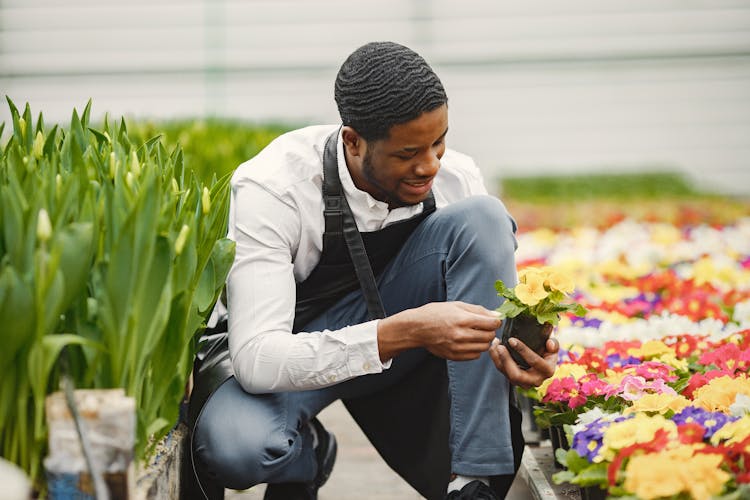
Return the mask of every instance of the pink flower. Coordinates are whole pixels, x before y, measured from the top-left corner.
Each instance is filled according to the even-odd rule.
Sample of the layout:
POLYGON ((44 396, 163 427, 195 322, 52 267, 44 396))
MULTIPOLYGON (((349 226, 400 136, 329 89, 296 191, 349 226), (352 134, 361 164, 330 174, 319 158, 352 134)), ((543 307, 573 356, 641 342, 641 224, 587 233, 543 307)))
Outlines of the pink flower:
POLYGON ((607 396, 619 395, 621 397, 626 400, 631 401, 638 399, 645 393, 646 385, 646 381, 643 377, 632 375, 626 375, 618 386, 610 388, 607 393, 607 396))
POLYGON ((547 389, 547 393, 542 400, 544 402, 556 402, 567 403, 571 409, 584 405, 587 401, 587 397, 581 393, 579 385, 573 377, 563 377, 565 378, 556 379, 552 381, 547 389))
POLYGON ((676 391, 671 387, 667 385, 665 381, 661 379, 656 379, 658 380, 653 380, 647 383, 645 388, 647 392, 659 394, 664 394, 677 395, 676 391))
POLYGON ((643 395, 652 393, 661 394, 668 394, 677 395, 676 391, 667 385, 665 381, 661 379, 648 381, 641 376, 635 375, 626 375, 622 380, 619 385, 614 387, 610 386, 606 393, 608 397, 616 395, 628 401, 634 401, 641 398, 643 395))
POLYGON ((644 378, 647 380, 655 380, 657 379, 667 381, 675 381, 678 377, 674 375, 671 375, 672 367, 663 363, 655 361, 648 361, 636 366, 635 370, 635 374, 644 378))
POLYGON ((610 386, 606 381, 597 377, 595 373, 591 373, 580 379, 580 387, 581 393, 588 397, 605 395, 610 386))

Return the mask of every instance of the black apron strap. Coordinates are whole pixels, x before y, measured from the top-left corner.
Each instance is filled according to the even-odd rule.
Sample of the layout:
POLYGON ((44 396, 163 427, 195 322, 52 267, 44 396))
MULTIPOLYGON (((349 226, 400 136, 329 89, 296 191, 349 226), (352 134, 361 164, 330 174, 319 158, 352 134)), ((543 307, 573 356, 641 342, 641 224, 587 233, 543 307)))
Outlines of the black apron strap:
POLYGON ((366 303, 370 319, 382 319, 386 316, 366 250, 352 213, 343 192, 338 173, 337 152, 337 144, 339 129, 328 137, 323 155, 324 171, 324 177, 323 190, 325 203, 324 216, 326 220, 326 232, 330 226, 334 231, 339 227, 341 227, 366 303))

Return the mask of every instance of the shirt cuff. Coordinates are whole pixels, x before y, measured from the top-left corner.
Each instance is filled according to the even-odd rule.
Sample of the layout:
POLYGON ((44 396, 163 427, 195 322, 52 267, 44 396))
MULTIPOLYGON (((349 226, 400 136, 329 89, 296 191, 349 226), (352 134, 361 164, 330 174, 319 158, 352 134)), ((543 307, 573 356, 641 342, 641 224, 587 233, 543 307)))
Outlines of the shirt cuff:
POLYGON ((348 367, 351 376, 379 373, 386 369, 390 368, 392 362, 391 358, 385 362, 381 361, 378 347, 377 328, 379 320, 375 319, 349 328, 357 331, 349 333, 348 339, 355 338, 359 340, 348 345, 349 352, 348 361, 348 367))

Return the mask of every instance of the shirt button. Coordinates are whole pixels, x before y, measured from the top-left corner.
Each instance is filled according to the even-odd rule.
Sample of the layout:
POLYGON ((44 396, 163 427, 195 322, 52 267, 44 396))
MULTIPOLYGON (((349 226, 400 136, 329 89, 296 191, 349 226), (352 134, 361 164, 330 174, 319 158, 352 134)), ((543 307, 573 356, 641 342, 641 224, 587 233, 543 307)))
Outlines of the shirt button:
POLYGON ((369 362, 365 362, 363 365, 363 369, 366 371, 369 371, 371 368, 371 364, 369 362))

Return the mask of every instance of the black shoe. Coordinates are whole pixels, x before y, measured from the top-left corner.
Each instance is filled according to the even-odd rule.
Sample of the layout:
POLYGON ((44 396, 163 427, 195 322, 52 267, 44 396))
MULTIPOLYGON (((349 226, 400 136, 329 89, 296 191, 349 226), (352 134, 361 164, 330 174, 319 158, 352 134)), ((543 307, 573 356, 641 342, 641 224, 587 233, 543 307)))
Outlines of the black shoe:
POLYGON ((318 438, 318 444, 315 450, 318 467, 317 475, 312 481, 304 483, 282 483, 268 484, 263 500, 317 500, 318 489, 323 486, 330 476, 336 458, 337 446, 335 436, 324 428, 317 418, 313 418, 310 422, 314 427, 318 438))
POLYGON ((456 490, 452 491, 446 496, 446 500, 500 500, 500 499, 489 486, 478 480, 474 480, 465 485, 460 491, 456 490))

